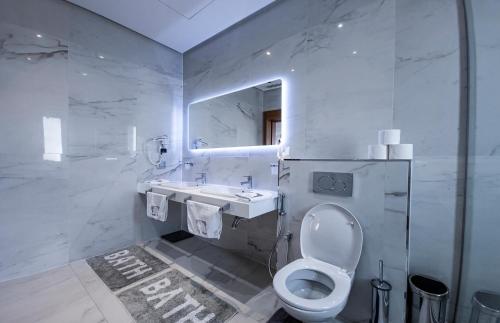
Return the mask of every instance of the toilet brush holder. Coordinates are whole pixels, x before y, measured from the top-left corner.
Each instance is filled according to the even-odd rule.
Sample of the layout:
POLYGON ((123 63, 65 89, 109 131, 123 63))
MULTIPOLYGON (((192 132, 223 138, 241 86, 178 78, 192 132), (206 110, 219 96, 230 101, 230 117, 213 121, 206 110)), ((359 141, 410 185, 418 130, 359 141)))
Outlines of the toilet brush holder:
POLYGON ((392 286, 387 282, 383 280, 383 262, 381 259, 379 262, 379 279, 371 279, 372 293, 372 310, 370 323, 389 323, 389 307, 390 293, 392 286))

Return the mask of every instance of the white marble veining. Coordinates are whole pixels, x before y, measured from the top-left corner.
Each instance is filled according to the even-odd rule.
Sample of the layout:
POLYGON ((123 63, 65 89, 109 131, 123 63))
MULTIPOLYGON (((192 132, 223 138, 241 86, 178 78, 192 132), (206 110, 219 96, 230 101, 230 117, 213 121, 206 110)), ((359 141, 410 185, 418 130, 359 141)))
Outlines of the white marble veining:
POLYGON ((68 43, 48 35, 41 39, 36 37, 37 31, 1 21, 0 26, 0 95, 2 99, 2 117, 0 121, 0 132, 2 139, 0 158, 0 190, 2 225, 0 229, 0 253, 2 257, 0 264, 0 281, 36 272, 66 263, 68 259, 69 241, 66 212, 68 204, 67 195, 66 167, 63 163, 44 161, 43 116, 64 119, 67 115, 67 93, 66 71, 68 52, 68 43), (29 239, 24 238, 28 228, 37 228, 29 231, 29 239))
MULTIPOLYGON (((461 83, 460 77, 461 63, 458 8, 456 0, 441 1, 429 0, 415 1, 403 0, 396 2, 396 47, 394 105, 394 127, 402 129, 401 140, 414 144, 414 169, 412 173, 410 237, 410 272, 432 276, 444 282, 451 290, 451 299, 453 300, 456 290, 460 235, 458 223, 463 211, 463 147, 465 135, 463 120, 464 111, 460 101, 461 83)), ((454 303, 448 307, 452 314, 454 303)))
MULTIPOLYGON (((358 1, 339 2, 333 1, 303 1, 302 19, 307 21, 305 28, 284 38, 278 38, 266 43, 268 35, 262 39, 254 39, 251 33, 266 33, 265 25, 259 26, 260 31, 252 29, 244 24, 239 28, 224 34, 214 41, 214 45, 202 46, 186 54, 184 66, 195 64, 202 52, 205 65, 195 69, 186 67, 184 97, 185 105, 202 97, 260 80, 281 77, 287 82, 286 101, 288 106, 285 115, 289 132, 284 144, 290 146, 292 156, 314 158, 331 157, 342 158, 365 157, 366 145, 373 142, 378 129, 390 127, 392 123, 392 99, 394 64, 394 1, 377 1, 369 3, 358 1), (221 53, 225 45, 235 34, 242 39, 254 41, 253 48, 242 53, 238 50, 221 53)), ((297 6, 296 0, 273 7, 265 14, 269 20, 271 15, 283 16, 282 10, 289 10, 288 6, 297 6)), ((274 29, 288 28, 288 24, 279 20, 274 29)), ((255 24, 251 21, 246 24, 255 24)))
MULTIPOLYGON (((290 146, 291 158, 365 158, 367 144, 375 142, 378 129, 392 127, 393 118, 392 99, 393 91, 395 8, 394 1, 338 1, 293 0, 282 2, 193 50, 186 53, 184 59, 184 109, 185 125, 189 103, 223 92, 275 78, 282 78, 285 83, 282 100, 283 116, 286 120, 285 145, 290 146)), ((191 154, 187 148, 189 143, 184 141, 183 154, 186 161, 194 162, 194 167, 183 172, 183 180, 193 180, 199 172, 206 172, 209 183, 238 186, 243 176, 253 175, 255 188, 276 189, 277 177, 271 171, 271 164, 277 165, 276 149, 209 152, 191 154)), ((274 232, 267 237, 261 235, 262 242, 247 240, 249 249, 267 250, 274 239, 274 232)), ((253 232, 240 232, 240 240, 252 236, 253 232)), ((188 137, 186 126, 183 137, 188 137)))
MULTIPOLYGON (((177 180, 193 180, 199 172, 206 172, 210 183, 238 186, 243 176, 252 175, 257 188, 276 190, 278 179, 271 171, 271 164, 277 164, 276 150, 265 150, 188 153, 186 119, 187 105, 196 100, 262 80, 283 77, 288 84, 283 100, 288 109, 285 115, 288 126, 286 140, 293 158, 342 158, 365 157, 366 145, 375 142, 377 129, 401 127, 403 141, 415 143, 415 166, 412 185, 411 270, 435 276, 452 287, 456 265, 456 221, 462 207, 460 194, 463 183, 460 152, 460 71, 456 1, 411 0, 343 1, 293 0, 283 1, 187 53, 183 62, 179 55, 104 19, 61 1, 7 0, 0 3, 0 91, 3 116, 0 120, 0 135, 4 138, 0 155, 0 191, 2 222, 0 230, 0 281, 33 273, 128 244, 137 239, 150 238, 172 228, 152 223, 144 217, 144 202, 134 191, 136 181, 161 176, 177 180), (169 170, 155 171, 144 159, 140 145, 145 139, 160 134, 169 134, 169 170), (62 162, 44 160, 43 117, 61 119, 62 162), (136 126, 137 151, 130 150, 130 128, 136 126), (181 155, 195 166, 181 172, 179 165, 181 155)), ((221 245, 233 248, 264 262, 274 240, 276 219, 273 213, 241 225, 221 239, 221 245)), ((391 194, 373 200, 391 230, 388 239, 401 240, 398 215, 404 210, 397 197, 391 194)), ((478 43, 486 58, 478 75, 486 81, 481 93, 494 93, 488 69, 499 48, 496 40, 480 39, 478 43)), ((489 112, 478 116, 481 125, 491 125, 497 109, 491 96, 481 96, 478 102, 489 112)), ((401 268, 400 258, 387 256, 402 252, 400 244, 387 244, 380 251, 392 268, 401 268)), ((496 156, 499 150, 492 136, 477 144, 478 153, 496 156)), ((181 226, 179 217, 171 218, 173 227, 181 226)), ((476 129, 481 139, 489 127, 476 129)), ((486 174, 495 176, 488 165, 486 174)), ((402 280, 400 270, 393 274, 402 280)))
POLYGON ((2 222, 0 242, 0 281, 40 272, 79 259, 161 235, 166 227, 153 224, 144 217, 143 201, 135 194, 136 181, 158 176, 180 179, 181 127, 178 122, 182 115, 182 62, 181 55, 82 9, 61 1, 9 1, 0 3, 0 95, 2 99, 2 117, 0 121, 0 133, 3 137, 0 164, 0 191, 2 222), (145 139, 162 134, 169 135, 169 152, 166 170, 155 170, 146 162, 141 148, 145 139), (60 135, 48 136, 54 129, 44 129, 43 118, 56 118, 60 125, 60 135), (60 142, 62 152, 46 151, 54 146, 53 140, 60 142), (134 133, 136 142, 135 151, 132 143, 134 133), (40 13, 40 20, 32 18, 40 13))

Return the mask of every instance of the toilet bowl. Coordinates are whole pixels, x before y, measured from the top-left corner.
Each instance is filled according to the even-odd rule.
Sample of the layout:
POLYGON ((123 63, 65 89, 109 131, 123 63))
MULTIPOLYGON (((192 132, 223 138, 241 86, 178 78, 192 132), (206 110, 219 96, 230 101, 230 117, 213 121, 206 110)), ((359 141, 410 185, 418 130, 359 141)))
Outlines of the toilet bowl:
POLYGON ((278 271, 273 280, 273 286, 285 311, 295 318, 305 322, 321 322, 336 317, 345 307, 349 294, 357 265, 361 254, 363 239, 362 229, 356 218, 346 209, 334 203, 324 203, 314 207, 307 212, 302 221, 300 233, 300 245, 302 257, 288 264, 278 271))

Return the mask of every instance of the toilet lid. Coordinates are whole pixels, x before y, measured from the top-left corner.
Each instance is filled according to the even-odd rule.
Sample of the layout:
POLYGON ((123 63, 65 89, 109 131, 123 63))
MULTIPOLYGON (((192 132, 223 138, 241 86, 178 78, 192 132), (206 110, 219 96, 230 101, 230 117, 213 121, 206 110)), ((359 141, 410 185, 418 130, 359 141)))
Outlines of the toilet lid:
POLYGON ((361 254, 363 239, 363 233, 360 225, 356 218, 346 209, 334 203, 324 203, 314 207, 307 212, 302 221, 300 236, 300 240, 301 252, 304 258, 312 258, 326 262, 341 268, 349 272, 354 272, 358 263, 361 254))

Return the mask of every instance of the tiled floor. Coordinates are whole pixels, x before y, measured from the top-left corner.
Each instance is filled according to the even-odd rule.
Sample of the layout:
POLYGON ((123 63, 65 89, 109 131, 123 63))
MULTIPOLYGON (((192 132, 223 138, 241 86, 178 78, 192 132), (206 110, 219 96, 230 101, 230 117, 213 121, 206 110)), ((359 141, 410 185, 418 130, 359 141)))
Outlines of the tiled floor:
POLYGON ((70 266, 66 266, 29 277, 0 284, 0 314, 2 322, 106 322, 104 315, 99 309, 70 266))
MULTIPOLYGON (((26 322, 116 322, 123 323, 135 321, 115 295, 121 291, 111 292, 84 260, 80 260, 63 267, 29 277, 6 282, 0 284, 0 321, 21 323, 26 322)), ((246 323, 265 322, 278 309, 278 302, 270 283, 265 266, 257 264, 194 238, 175 245, 156 240, 144 247, 150 252, 199 283, 219 297, 237 308, 239 313, 230 320, 231 323, 246 323)))
MULTIPOLYGON (((234 253, 213 245, 196 237, 187 239, 174 243, 167 242, 163 240, 151 242, 149 246, 157 250, 171 260, 179 264, 200 274, 217 276, 221 272, 243 283, 258 292, 272 283, 266 266, 234 253)), ((240 299, 242 302, 247 300, 240 299)))

